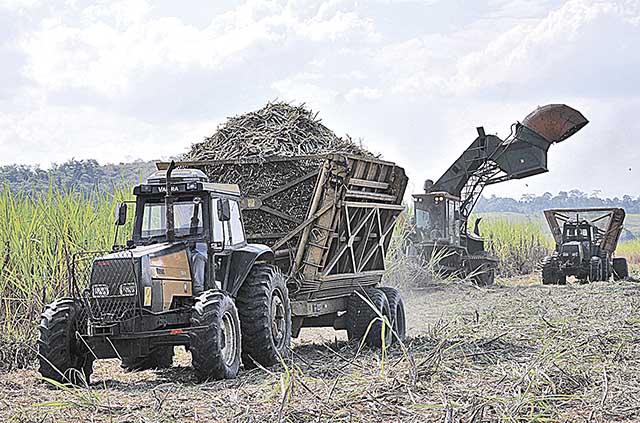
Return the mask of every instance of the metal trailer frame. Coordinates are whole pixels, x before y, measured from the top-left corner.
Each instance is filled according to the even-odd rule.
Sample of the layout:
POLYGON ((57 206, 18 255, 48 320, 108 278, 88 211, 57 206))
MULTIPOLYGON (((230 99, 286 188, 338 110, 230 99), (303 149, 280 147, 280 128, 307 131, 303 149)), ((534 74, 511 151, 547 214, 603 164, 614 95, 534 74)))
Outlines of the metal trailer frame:
MULTIPOLYGON (((347 154, 331 154, 312 156, 280 157, 234 160, 213 160, 176 162, 176 166, 205 169, 210 166, 235 165, 239 166, 273 162, 283 162, 301 160, 318 160, 319 165, 317 169, 303 176, 287 182, 258 197, 246 192, 241 202, 243 214, 258 210, 297 224, 294 229, 286 233, 271 234, 255 233, 245 224, 246 238, 252 242, 278 237, 276 241, 270 245, 275 254, 276 262, 287 276, 292 308, 293 335, 297 336, 302 326, 332 326, 337 329, 345 329, 343 319, 348 297, 357 289, 374 286, 380 282, 385 271, 385 257, 397 218, 404 209, 402 203, 408 179, 403 168, 388 161, 347 154), (313 177, 315 183, 305 219, 301 222, 285 210, 277 210, 265 204, 265 200, 281 194, 313 177)), ((169 163, 157 163, 158 170, 165 169, 169 163)))

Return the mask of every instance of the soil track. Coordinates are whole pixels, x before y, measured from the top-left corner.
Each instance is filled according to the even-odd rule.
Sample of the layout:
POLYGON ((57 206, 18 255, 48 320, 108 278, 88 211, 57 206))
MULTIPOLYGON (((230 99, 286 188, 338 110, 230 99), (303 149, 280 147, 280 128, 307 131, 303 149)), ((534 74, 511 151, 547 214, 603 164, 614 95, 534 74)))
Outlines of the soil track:
POLYGON ((398 347, 390 349, 383 360, 379 351, 357 351, 357 346, 346 344, 344 335, 328 330, 312 330, 298 340, 287 368, 245 370, 237 380, 196 384, 188 365, 189 355, 181 351, 170 370, 123 373, 117 361, 98 362, 91 387, 82 389, 55 389, 38 380, 35 370, 23 370, 0 374, 0 420, 23 422, 110 421, 119 422, 230 421, 409 421, 432 422, 543 421, 640 422, 640 284, 611 282, 557 287, 535 286, 499 286, 483 289, 463 284, 433 285, 405 292, 410 337, 404 350, 398 347))

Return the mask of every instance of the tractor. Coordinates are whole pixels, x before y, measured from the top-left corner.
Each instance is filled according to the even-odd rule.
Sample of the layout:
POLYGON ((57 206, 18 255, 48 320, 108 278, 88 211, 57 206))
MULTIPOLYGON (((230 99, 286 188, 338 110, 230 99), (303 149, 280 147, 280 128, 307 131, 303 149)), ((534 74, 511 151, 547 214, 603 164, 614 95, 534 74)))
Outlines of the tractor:
MULTIPOLYGON (((135 370, 171 367, 175 346, 185 345, 191 353, 193 367, 200 380, 232 378, 237 375, 242 361, 247 365, 257 364, 270 366, 287 356, 291 333, 291 313, 288 292, 282 273, 272 262, 274 253, 268 246, 246 243, 240 208, 240 191, 238 185, 209 183, 200 170, 170 168, 165 171, 156 171, 145 183, 134 188, 136 213, 133 225, 133 236, 126 246, 115 246, 111 252, 82 253, 73 258, 71 296, 59 299, 46 306, 42 316, 38 346, 41 375, 62 382, 88 382, 95 359, 119 358, 126 370, 135 370)), ((127 224, 127 203, 120 203, 116 211, 116 227, 127 224)))
POLYGON ((546 285, 565 285, 568 276, 573 276, 580 281, 585 282, 605 281, 612 277, 617 281, 629 277, 626 259, 613 257, 623 226, 625 211, 621 208, 586 208, 584 209, 553 209, 544 211, 545 216, 555 240, 556 246, 553 254, 545 257, 542 262, 542 283, 546 285))

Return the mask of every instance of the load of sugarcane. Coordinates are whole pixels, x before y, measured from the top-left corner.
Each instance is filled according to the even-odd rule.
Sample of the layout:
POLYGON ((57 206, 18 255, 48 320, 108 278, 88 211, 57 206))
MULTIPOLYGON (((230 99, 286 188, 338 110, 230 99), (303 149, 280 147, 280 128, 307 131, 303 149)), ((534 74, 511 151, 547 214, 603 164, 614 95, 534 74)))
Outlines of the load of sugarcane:
MULTIPOLYGON (((204 171, 212 182, 239 184, 242 194, 246 197, 258 198, 318 169, 323 159, 323 155, 338 153, 351 154, 373 158, 373 154, 347 137, 341 138, 323 124, 316 114, 303 105, 295 106, 282 102, 269 103, 260 110, 229 118, 212 136, 205 138, 203 142, 194 144, 189 152, 182 159, 186 161, 217 161, 217 163, 197 166, 204 171), (273 162, 273 158, 286 159, 273 162)), ((243 213, 245 227, 251 240, 271 244, 286 233, 290 232, 306 217, 316 178, 309 178, 273 196, 264 199, 264 204, 293 218, 287 219, 258 210, 253 210, 243 213)))

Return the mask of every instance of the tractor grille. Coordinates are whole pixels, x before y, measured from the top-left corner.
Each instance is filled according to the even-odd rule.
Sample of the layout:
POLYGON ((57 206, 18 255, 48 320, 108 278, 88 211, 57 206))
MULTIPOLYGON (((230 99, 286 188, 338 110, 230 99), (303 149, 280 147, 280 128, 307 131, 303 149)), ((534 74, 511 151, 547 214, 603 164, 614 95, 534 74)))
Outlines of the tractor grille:
POLYGON ((138 285, 140 268, 139 260, 135 260, 132 254, 126 251, 103 255, 98 253, 78 261, 79 266, 74 266, 74 280, 87 306, 89 319, 101 323, 111 323, 121 321, 133 316, 139 303, 138 285))

